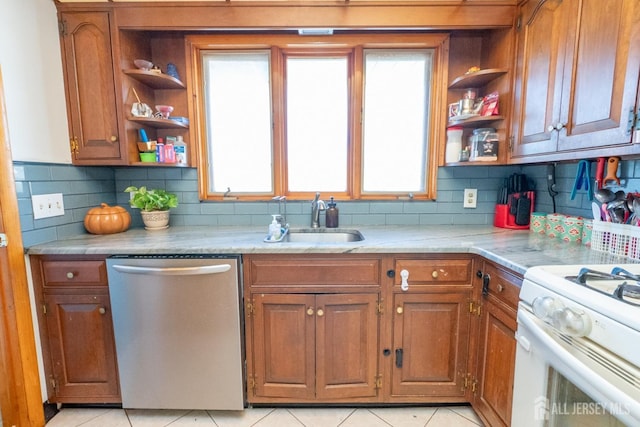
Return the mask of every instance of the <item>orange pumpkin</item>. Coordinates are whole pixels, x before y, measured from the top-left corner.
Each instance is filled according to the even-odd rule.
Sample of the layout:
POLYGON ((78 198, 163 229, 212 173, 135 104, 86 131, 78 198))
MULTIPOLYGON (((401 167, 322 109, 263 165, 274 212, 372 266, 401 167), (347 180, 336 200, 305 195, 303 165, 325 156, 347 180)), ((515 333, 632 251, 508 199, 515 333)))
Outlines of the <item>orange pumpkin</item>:
POLYGON ((88 232, 95 234, 110 234, 122 232, 127 230, 131 223, 131 217, 128 211, 122 207, 118 206, 110 206, 105 203, 101 203, 101 206, 90 209, 87 213, 84 219, 84 225, 88 232))

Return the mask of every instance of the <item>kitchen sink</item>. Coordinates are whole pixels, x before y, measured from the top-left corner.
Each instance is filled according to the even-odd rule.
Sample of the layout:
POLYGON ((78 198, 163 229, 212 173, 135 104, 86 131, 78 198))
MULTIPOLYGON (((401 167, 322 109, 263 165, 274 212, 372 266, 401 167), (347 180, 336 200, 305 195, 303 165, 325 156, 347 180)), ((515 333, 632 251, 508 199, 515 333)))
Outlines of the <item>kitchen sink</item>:
POLYGON ((282 240, 284 242, 289 242, 293 243, 297 242, 308 243, 346 243, 363 241, 364 237, 359 231, 354 229, 308 228, 302 229, 289 229, 287 233, 282 240))

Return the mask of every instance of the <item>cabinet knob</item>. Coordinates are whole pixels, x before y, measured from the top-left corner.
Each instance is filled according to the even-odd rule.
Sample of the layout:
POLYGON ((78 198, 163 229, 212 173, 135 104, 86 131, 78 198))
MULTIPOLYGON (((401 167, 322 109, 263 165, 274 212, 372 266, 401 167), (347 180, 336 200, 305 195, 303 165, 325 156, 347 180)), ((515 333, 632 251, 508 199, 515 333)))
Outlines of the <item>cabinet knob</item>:
POLYGON ((104 307, 100 307, 98 310, 98 311, 100 314, 104 314, 106 313, 106 309, 104 307))
POLYGON ((499 293, 504 291, 504 286, 502 284, 498 284, 496 287, 497 292, 499 292, 499 293))
POLYGON ((318 309, 317 311, 317 315, 318 317, 322 317, 324 315, 324 311, 322 309, 318 309))
POLYGON ((403 308, 402 306, 398 306, 396 309, 396 311, 398 314, 402 314, 403 312, 403 308))
POLYGON ((110 141, 113 142, 119 141, 118 140, 117 136, 113 135, 110 137, 110 141))
POLYGON ((76 275, 72 272, 68 272, 67 271, 66 276, 69 279, 73 279, 75 276, 76 275))
POLYGON ((431 275, 432 275, 432 278, 437 279, 439 275, 439 272, 436 270, 434 270, 431 275))
POLYGON ((314 313, 314 309, 313 307, 309 307, 306 312, 307 312, 307 315, 312 316, 314 313))

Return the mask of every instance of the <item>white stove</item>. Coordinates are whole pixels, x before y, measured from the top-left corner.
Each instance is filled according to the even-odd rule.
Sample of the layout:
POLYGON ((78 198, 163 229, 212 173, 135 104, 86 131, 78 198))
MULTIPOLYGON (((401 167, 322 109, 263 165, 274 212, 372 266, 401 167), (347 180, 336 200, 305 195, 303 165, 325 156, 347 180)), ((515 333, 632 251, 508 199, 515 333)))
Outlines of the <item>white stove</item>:
POLYGON ((578 425, 640 425, 640 264, 618 265, 558 265, 533 267, 526 272, 520 295, 518 319, 516 370, 512 419, 521 423, 524 416, 534 414, 531 426, 578 425))

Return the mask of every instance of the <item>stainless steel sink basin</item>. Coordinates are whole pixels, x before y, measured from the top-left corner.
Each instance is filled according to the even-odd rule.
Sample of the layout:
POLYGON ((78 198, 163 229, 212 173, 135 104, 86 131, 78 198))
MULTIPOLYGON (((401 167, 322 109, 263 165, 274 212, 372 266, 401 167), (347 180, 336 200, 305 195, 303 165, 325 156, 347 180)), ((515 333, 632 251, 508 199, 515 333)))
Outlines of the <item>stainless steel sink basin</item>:
POLYGON ((363 241, 364 237, 358 230, 350 229, 304 228, 306 229, 290 229, 282 241, 285 242, 320 243, 346 243, 363 241))

